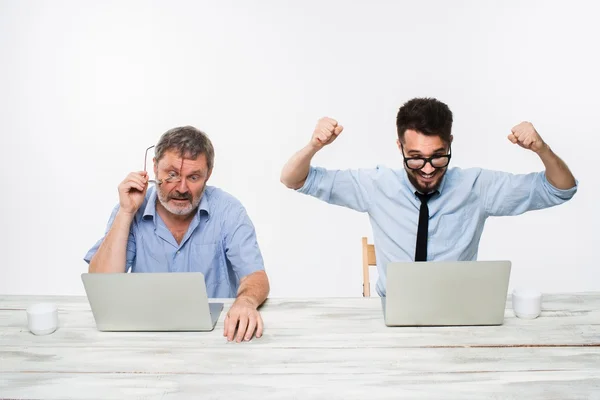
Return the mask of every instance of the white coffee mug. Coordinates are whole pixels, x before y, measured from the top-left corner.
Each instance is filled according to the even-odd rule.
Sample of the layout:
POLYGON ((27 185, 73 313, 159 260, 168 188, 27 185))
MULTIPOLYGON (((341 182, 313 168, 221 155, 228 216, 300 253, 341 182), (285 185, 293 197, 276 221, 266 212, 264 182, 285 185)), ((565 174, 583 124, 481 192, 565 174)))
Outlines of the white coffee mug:
POLYGON ((46 303, 38 303, 27 308, 28 329, 35 335, 45 335, 53 333, 58 327, 58 310, 55 305, 46 303))
POLYGON ((515 289, 512 294, 512 306, 515 316, 524 319, 535 319, 540 315, 541 311, 542 296, 539 291, 532 289, 515 289))

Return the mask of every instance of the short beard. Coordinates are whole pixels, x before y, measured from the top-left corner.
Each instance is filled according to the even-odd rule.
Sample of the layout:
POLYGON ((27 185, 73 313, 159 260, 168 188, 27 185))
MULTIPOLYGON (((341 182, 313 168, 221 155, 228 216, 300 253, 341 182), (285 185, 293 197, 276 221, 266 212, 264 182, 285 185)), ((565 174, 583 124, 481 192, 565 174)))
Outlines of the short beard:
POLYGON ((436 191, 438 189, 447 170, 447 168, 443 168, 445 169, 436 170, 437 180, 430 186, 422 186, 414 175, 420 173, 417 171, 407 170, 407 175, 409 180, 414 187, 420 192, 425 194, 436 191))
MULTIPOLYGON (((175 215, 181 216, 185 216, 189 215, 194 212, 198 207, 204 193, 206 186, 203 187, 201 192, 197 198, 193 200, 193 196, 188 192, 188 196, 171 196, 161 190, 160 185, 157 188, 157 196, 160 202, 165 209, 169 212, 175 215), (189 200, 189 204, 184 207, 175 207, 169 204, 169 200, 174 198, 176 199, 185 197, 189 200)), ((176 191, 175 193, 180 195, 182 194, 176 191)))

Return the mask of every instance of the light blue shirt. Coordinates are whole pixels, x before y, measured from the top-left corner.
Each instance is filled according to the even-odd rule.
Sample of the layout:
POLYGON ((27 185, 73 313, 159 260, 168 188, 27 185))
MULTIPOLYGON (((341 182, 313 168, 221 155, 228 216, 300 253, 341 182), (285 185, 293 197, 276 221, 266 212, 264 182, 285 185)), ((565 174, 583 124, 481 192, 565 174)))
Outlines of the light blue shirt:
MULTIPOLYGON (((157 194, 154 187, 149 188, 144 202, 135 216, 130 229, 126 255, 126 272, 202 272, 205 276, 208 298, 227 298, 236 297, 240 279, 256 271, 264 270, 264 263, 257 241, 254 227, 242 204, 231 195, 218 188, 207 186, 197 211, 180 245, 176 240, 156 211, 157 194)), ((101 238, 85 255, 84 260, 89 263, 104 238, 101 238)), ((109 219, 105 235, 112 224, 119 208, 118 203, 109 219)))
MULTIPOLYGON (((544 172, 516 175, 508 173, 475 168, 466 169, 452 168, 447 170, 438 190, 440 195, 435 195, 428 201, 429 215, 428 253, 427 260, 436 261, 468 261, 477 259, 479 243, 486 219, 491 216, 505 216, 522 214, 527 211, 541 209, 564 203, 576 193, 577 186, 567 190, 557 189, 548 182, 544 172)), ((414 261, 419 212, 421 203, 415 194, 416 190, 410 181, 404 169, 395 170, 382 166, 372 169, 342 170, 330 170, 311 166, 306 182, 298 191, 315 197, 329 203, 368 213, 373 232, 379 278, 377 284, 377 292, 384 297, 386 292, 386 266, 391 262, 414 261)))

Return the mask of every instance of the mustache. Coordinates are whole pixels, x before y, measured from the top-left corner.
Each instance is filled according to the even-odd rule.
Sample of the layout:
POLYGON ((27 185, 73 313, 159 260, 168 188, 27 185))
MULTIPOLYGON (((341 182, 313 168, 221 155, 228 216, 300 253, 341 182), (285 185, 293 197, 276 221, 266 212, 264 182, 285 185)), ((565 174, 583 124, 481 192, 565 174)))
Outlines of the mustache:
POLYGON ((438 174, 439 171, 436 170, 431 173, 429 174, 426 174, 421 171, 418 172, 419 175, 434 175, 438 174))
POLYGON ((187 200, 191 202, 192 200, 192 198, 191 193, 187 192, 186 193, 182 193, 177 191, 174 192, 176 193, 169 195, 168 199, 181 200, 187 200))

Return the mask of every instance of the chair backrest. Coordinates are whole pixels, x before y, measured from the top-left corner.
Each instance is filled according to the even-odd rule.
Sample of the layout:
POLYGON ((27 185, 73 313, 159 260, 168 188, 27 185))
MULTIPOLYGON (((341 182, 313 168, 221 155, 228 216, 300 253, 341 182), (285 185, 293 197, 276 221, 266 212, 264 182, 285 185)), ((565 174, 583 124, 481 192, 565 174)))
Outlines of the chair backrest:
POLYGON ((367 237, 362 237, 362 247, 363 269, 363 297, 370 297, 370 287, 369 270, 369 266, 373 266, 376 265, 376 261, 375 248, 373 244, 368 243, 367 237))

